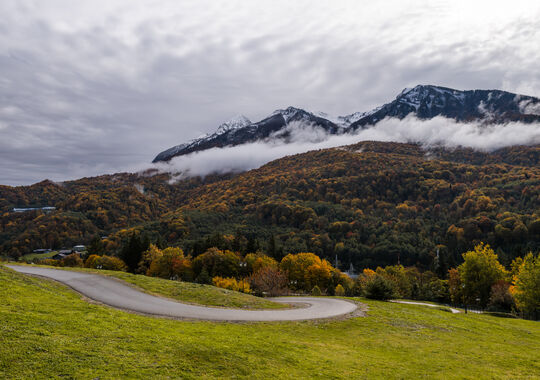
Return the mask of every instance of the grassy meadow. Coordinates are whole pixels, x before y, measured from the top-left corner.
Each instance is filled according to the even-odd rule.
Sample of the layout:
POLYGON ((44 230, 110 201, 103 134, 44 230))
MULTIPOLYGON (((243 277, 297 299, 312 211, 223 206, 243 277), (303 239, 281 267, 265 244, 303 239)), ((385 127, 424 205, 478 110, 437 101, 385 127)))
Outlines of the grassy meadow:
MULTIPOLYGON (((226 323, 181 321, 137 315, 86 302, 77 293, 56 282, 24 275, 0 266, 0 378, 95 378, 106 379, 129 378, 183 378, 187 379, 214 378, 317 378, 322 379, 355 378, 500 378, 540 378, 540 326, 538 322, 471 314, 455 314, 434 308, 359 299, 370 307, 367 316, 343 320, 258 323, 226 323)), ((137 278, 137 285, 143 287, 137 278)))

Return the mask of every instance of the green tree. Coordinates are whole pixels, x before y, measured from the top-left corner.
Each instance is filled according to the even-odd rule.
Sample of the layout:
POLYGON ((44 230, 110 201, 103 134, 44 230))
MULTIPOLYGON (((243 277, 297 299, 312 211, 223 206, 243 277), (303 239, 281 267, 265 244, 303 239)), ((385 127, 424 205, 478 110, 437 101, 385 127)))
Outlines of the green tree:
POLYGON ((367 298, 381 300, 387 300, 393 298, 395 293, 393 285, 391 281, 382 276, 378 274, 374 276, 366 283, 364 291, 367 298))
POLYGON ((499 263, 497 256, 493 250, 489 245, 485 245, 481 243, 472 250, 463 254, 464 261, 458 268, 458 270, 463 288, 463 294, 466 302, 477 303, 484 308, 489 302, 492 286, 497 282, 505 279, 507 273, 503 266, 499 263))
POLYGON ((540 256, 534 257, 532 253, 528 253, 523 260, 520 266, 517 275, 514 276, 513 285, 511 291, 515 298, 518 308, 527 316, 534 319, 538 319, 540 316, 540 256))
POLYGON ((135 273, 141 260, 144 251, 146 251, 149 247, 149 242, 147 238, 141 238, 140 234, 133 232, 130 236, 127 242, 123 245, 119 255, 122 260, 126 263, 129 272, 135 273))
POLYGON ((218 276, 225 277, 237 277, 240 269, 240 256, 233 252, 227 250, 223 251, 216 248, 210 248, 204 253, 196 257, 193 261, 193 270, 196 276, 200 275, 201 271, 205 268, 211 278, 218 276))

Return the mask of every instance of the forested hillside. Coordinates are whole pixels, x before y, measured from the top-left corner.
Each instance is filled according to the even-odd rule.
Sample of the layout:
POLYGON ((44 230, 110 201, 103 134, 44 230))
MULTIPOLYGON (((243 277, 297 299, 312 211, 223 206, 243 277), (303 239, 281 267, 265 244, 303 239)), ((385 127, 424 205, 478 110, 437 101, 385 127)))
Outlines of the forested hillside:
POLYGON ((55 184, 48 181, 25 187, 0 187, 0 245, 2 251, 15 258, 36 248, 58 248, 78 243, 87 244, 97 236, 102 236, 103 249, 110 254, 117 254, 128 237, 135 232, 163 245, 179 245, 188 254, 195 256, 214 246, 247 253, 259 249, 279 259, 288 253, 312 252, 333 262, 336 254, 343 270, 352 263, 357 269, 399 263, 437 270, 441 274, 461 261, 461 253, 480 242, 490 243, 503 263, 508 265, 514 257, 540 250, 540 146, 506 148, 489 154, 467 149, 422 149, 419 145, 375 142, 363 142, 352 146, 309 152, 276 160, 258 169, 236 175, 186 179, 173 183, 170 175, 149 172, 142 174, 117 174, 55 184), (55 206, 56 210, 48 213, 43 211, 13 212, 12 207, 55 206))

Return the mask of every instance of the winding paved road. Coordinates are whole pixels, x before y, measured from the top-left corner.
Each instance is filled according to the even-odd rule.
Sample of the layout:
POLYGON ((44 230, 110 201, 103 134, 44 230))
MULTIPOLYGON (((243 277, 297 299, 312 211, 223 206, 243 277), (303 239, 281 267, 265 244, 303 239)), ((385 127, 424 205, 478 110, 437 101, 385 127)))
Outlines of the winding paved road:
MULTIPOLYGON (((397 300, 391 300, 390 302, 405 304, 418 305, 432 307, 446 307, 448 306, 433 304, 422 302, 407 301, 397 300)), ((457 309, 450 307, 447 308, 454 314, 459 313, 461 313, 461 311, 457 309)))
POLYGON ((100 275, 71 271, 28 266, 6 265, 7 267, 22 273, 50 278, 65 284, 89 298, 99 302, 116 308, 160 316, 191 319, 221 321, 289 321, 315 319, 335 317, 351 313, 358 308, 354 303, 332 298, 294 297, 279 297, 271 300, 283 303, 305 303, 309 307, 283 310, 248 310, 216 308, 186 304, 144 293, 119 280, 100 275))

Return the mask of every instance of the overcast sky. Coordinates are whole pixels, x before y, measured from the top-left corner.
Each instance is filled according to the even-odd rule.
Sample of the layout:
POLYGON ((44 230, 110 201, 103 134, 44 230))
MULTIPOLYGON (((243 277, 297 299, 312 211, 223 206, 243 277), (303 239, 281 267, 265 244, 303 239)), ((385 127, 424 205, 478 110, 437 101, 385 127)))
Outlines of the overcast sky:
POLYGON ((141 168, 162 150, 213 130, 221 123, 241 113, 255 122, 273 111, 290 105, 337 115, 367 110, 393 99, 403 88, 421 84, 435 84, 461 89, 500 89, 536 96, 540 96, 540 1, 382 1, 264 0, 227 1, 41 0, 1 0, 0 8, 0 184, 29 184, 43 179, 62 180, 141 168))

